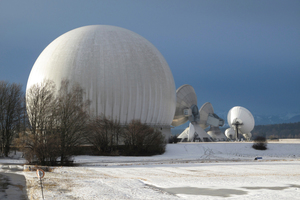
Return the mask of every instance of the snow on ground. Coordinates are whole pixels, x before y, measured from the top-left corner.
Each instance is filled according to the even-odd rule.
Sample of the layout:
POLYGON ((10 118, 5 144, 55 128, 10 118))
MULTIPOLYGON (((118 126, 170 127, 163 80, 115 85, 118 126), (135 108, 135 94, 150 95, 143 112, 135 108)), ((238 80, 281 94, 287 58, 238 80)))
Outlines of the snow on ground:
POLYGON ((117 157, 95 156, 79 156, 75 157, 75 163, 82 163, 86 165, 99 165, 103 166, 120 165, 124 165, 124 163, 133 164, 136 162, 143 163, 161 163, 169 163, 189 161, 199 162, 218 161, 252 161, 257 156, 262 156, 266 160, 279 160, 283 159, 285 160, 289 159, 300 158, 300 143, 267 143, 268 150, 264 151, 259 151, 252 148, 253 143, 239 142, 219 142, 217 143, 188 143, 168 144, 166 150, 165 154, 149 157, 117 157))
MULTIPOLYGON (((193 143, 167 144, 166 154, 149 157, 115 157, 93 156, 75 156, 75 162, 80 166, 74 167, 55 167, 52 172, 47 172, 43 181, 45 199, 222 199, 226 198, 231 199, 300 199, 300 143, 268 143, 268 151, 258 151, 251 148, 252 143, 225 143, 193 143), (262 156, 263 160, 253 160, 258 156, 262 156)), ((41 199, 41 191, 36 174, 36 172, 18 172, 25 175, 27 183, 27 192, 30 199, 41 199)))

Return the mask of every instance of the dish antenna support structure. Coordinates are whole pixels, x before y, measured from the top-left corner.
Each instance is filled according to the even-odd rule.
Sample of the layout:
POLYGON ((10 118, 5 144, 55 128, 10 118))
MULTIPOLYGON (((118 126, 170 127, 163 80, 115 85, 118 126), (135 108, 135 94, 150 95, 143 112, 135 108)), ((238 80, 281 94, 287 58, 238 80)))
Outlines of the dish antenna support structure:
POLYGON ((213 128, 219 127, 220 123, 223 127, 224 120, 218 117, 214 112, 212 107, 210 103, 206 103, 202 106, 200 110, 198 110, 197 101, 197 97, 194 89, 192 86, 185 84, 177 89, 176 94, 177 99, 176 102, 176 109, 174 118, 171 125, 174 126, 178 126, 190 121, 189 127, 177 137, 182 139, 182 141, 204 141, 204 142, 213 140, 212 138, 204 129, 211 126, 213 132, 219 131, 213 128))
POLYGON ((214 113, 214 110, 212 104, 209 102, 207 102, 203 104, 199 111, 200 115, 200 126, 204 129, 208 128, 210 125, 210 128, 207 133, 215 140, 220 140, 218 141, 226 140, 226 136, 222 133, 219 127, 222 127, 224 124, 224 120, 214 113))
POLYGON ((186 84, 179 87, 176 91, 176 106, 175 115, 171 125, 176 127, 185 123, 190 120, 189 128, 187 129, 181 134, 177 137, 182 139, 182 141, 211 141, 210 137, 199 125, 200 120, 200 116, 197 104, 197 97, 194 88, 191 86, 186 84))

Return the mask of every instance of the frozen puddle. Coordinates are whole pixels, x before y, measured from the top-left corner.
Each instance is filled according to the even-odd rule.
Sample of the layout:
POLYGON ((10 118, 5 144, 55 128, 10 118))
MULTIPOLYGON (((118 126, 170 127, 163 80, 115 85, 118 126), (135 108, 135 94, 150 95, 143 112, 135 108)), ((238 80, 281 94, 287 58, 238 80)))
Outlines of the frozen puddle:
MULTIPOLYGON (((248 191, 235 189, 215 189, 207 188, 187 187, 182 187, 166 188, 162 188, 151 186, 150 186, 158 189, 165 192, 175 195, 179 194, 190 195, 201 195, 210 196, 227 197, 231 197, 231 195, 244 195, 248 194, 248 191)), ((250 190, 283 190, 291 188, 300 188, 300 185, 288 185, 290 186, 276 187, 242 187, 243 189, 250 190)))
POLYGON ((253 190, 258 190, 262 189, 271 190, 283 190, 291 188, 300 188, 300 185, 288 185, 290 186, 276 187, 243 187, 244 189, 253 190))
POLYGON ((216 189, 206 188, 188 187, 178 187, 174 188, 157 188, 163 191, 167 192, 171 194, 177 194, 196 195, 217 196, 220 197, 229 197, 232 195, 244 195, 248 193, 248 192, 242 190, 230 189, 216 189))

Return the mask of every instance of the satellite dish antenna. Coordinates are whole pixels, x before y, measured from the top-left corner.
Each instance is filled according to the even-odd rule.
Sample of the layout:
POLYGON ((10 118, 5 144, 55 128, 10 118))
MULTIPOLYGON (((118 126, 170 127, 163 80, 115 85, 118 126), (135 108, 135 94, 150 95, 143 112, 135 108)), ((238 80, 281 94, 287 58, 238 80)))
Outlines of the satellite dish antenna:
POLYGON ((214 114, 214 110, 211 103, 207 102, 204 104, 203 104, 199 111, 200 115, 200 122, 199 122, 201 127, 204 129, 205 129, 210 125, 206 123, 208 122, 207 121, 209 117, 213 112, 214 114))
POLYGON ((214 113, 214 110, 212 104, 208 102, 204 103, 206 104, 203 104, 199 111, 200 116, 200 120, 199 123, 202 129, 205 129, 210 126, 210 128, 207 133, 214 139, 217 140, 226 140, 226 138, 224 134, 221 131, 219 127, 224 125, 224 120, 214 113))
POLYGON ((178 136, 183 139, 181 140, 184 141, 187 137, 187 141, 211 141, 211 137, 207 134, 199 124, 200 120, 200 116, 197 104, 197 97, 194 89, 192 86, 185 84, 178 88, 176 92, 176 109, 174 118, 171 125, 174 126, 179 126, 187 122, 188 121, 190 121, 189 127, 181 134, 178 136))
POLYGON ((178 88, 176 92, 176 109, 174 118, 171 125, 174 126, 178 126, 183 124, 187 122, 187 121, 191 121, 191 122, 199 120, 199 114, 197 104, 197 97, 194 89, 192 86, 185 84, 178 88))
POLYGON ((255 122, 254 123, 254 118, 250 111, 245 108, 240 106, 236 106, 236 107, 231 108, 227 116, 227 120, 230 127, 233 128, 236 134, 236 139, 240 138, 239 137, 239 133, 242 134, 247 134, 251 132, 253 130, 255 122))
POLYGON ((245 139, 249 141, 252 136, 252 134, 250 133, 244 133, 243 135, 245 139))
POLYGON ((236 133, 234 129, 232 128, 228 128, 227 130, 226 128, 225 134, 227 138, 231 140, 235 140, 236 138, 236 133))

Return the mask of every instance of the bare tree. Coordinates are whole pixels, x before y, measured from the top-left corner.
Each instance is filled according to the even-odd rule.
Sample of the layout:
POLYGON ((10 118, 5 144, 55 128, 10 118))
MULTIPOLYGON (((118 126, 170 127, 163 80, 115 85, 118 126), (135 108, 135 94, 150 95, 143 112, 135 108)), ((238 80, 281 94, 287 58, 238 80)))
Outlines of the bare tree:
POLYGON ((82 88, 78 84, 71 85, 68 80, 61 81, 61 87, 57 92, 55 89, 55 84, 51 81, 45 81, 41 84, 32 86, 28 91, 26 101, 28 116, 31 125, 30 134, 25 134, 21 137, 27 149, 26 151, 28 154, 27 158, 30 159, 34 157, 42 164, 48 163, 53 164, 60 158, 61 164, 65 164, 74 153, 79 145, 83 143, 84 136, 86 129, 86 124, 89 119, 87 109, 89 105, 89 101, 84 101, 83 96, 84 93, 82 88))
POLYGON ((79 145, 83 143, 84 136, 86 131, 86 126, 89 118, 88 114, 87 109, 90 103, 88 100, 84 101, 83 97, 84 91, 79 85, 75 84, 71 85, 68 80, 62 80, 60 90, 58 91, 56 111, 54 115, 55 115, 57 121, 58 127, 57 134, 58 132, 59 138, 60 158, 62 163, 69 160, 69 159, 74 153, 76 149, 79 145))
POLYGON ((20 127, 20 119, 22 118, 21 114, 23 103, 23 97, 22 86, 19 84, 14 83, 10 84, 8 82, 4 81, 0 81, 0 120, 1 142, 1 152, 7 157, 9 153, 11 144, 13 139, 20 127))
POLYGON ((54 159, 56 160, 57 155, 49 155, 49 150, 53 148, 57 150, 57 138, 53 136, 57 130, 57 124, 55 118, 53 114, 55 110, 57 102, 55 96, 55 86, 54 82, 46 80, 40 84, 33 85, 27 92, 26 97, 26 102, 28 118, 30 122, 30 131, 28 134, 24 134, 21 138, 23 142, 23 146, 26 147, 26 154, 27 160, 31 161, 32 157, 36 157, 37 161, 43 164, 54 159))
POLYGON ((54 82, 47 80, 46 80, 40 84, 33 85, 27 92, 26 97, 26 104, 28 117, 31 125, 31 133, 36 136, 38 132, 43 132, 47 129, 47 125, 52 123, 53 122, 49 122, 49 117, 52 116, 52 113, 56 103, 55 98, 55 86, 54 82))

